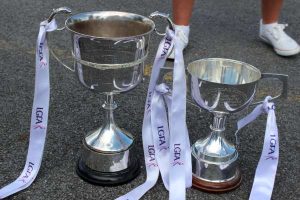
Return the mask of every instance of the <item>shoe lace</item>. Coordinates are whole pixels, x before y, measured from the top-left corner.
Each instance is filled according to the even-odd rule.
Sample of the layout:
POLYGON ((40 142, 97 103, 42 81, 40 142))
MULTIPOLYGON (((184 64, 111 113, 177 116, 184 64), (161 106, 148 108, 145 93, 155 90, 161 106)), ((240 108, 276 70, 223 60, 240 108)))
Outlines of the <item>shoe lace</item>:
POLYGON ((271 35, 277 40, 279 40, 284 33, 284 29, 289 26, 287 25, 289 24, 277 24, 277 25, 273 27, 274 28, 270 30, 271 35))

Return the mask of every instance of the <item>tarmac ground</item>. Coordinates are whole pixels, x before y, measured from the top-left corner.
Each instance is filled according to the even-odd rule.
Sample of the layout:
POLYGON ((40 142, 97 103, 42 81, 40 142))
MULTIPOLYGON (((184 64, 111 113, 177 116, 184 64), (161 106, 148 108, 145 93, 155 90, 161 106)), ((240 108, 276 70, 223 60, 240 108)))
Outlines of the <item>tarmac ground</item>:
MULTIPOLYGON (((299 199, 300 193, 299 177, 300 167, 300 123, 299 119, 300 101, 300 81, 299 77, 300 55, 286 58, 275 55, 271 47, 260 41, 258 34, 260 15, 260 2, 243 0, 238 1, 232 0, 221 1, 211 0, 196 2, 191 24, 190 44, 184 53, 186 63, 203 58, 215 57, 230 58, 251 64, 264 72, 289 74, 289 85, 288 98, 276 101, 276 112, 280 141, 280 159, 272 199, 277 200, 285 199, 292 200, 299 199)), ((88 0, 84 1, 72 0, 57 1, 17 0, 2 0, 0 8, 0 107, 2 111, 0 117, 0 187, 4 186, 17 178, 22 170, 26 158, 28 145, 31 109, 33 99, 34 79, 35 45, 40 22, 48 17, 53 8, 64 6, 70 7, 74 13, 99 10, 111 10, 131 12, 146 16, 157 10, 171 14, 171 1, 151 0, 88 0)), ((52 57, 50 61, 51 97, 47 138, 42 165, 37 178, 29 188, 8 198, 19 200, 31 199, 35 200, 62 199, 114 199, 128 192, 145 181, 145 166, 141 168, 142 173, 134 180, 128 184, 115 187, 102 187, 89 184, 78 177, 75 172, 76 163, 81 153, 81 140, 87 132, 100 126, 104 113, 101 105, 105 97, 87 90, 79 84, 74 74, 64 68, 52 57)), ((237 200, 248 199, 250 193, 257 164, 261 153, 264 135, 266 116, 261 116, 240 133, 239 161, 243 179, 241 186, 234 191, 222 194, 211 194, 192 189, 187 189, 187 199, 224 200, 237 200)), ((119 126, 131 132, 137 140, 136 156, 143 162, 141 131, 145 97, 149 79, 149 73, 160 38, 153 32, 149 56, 146 62, 146 81, 130 92, 116 97, 119 107, 115 113, 116 120, 119 126)), ((188 104, 187 117, 190 138, 192 143, 208 134, 212 116, 188 104)), ((300 43, 300 0, 285 0, 280 22, 287 22, 290 26, 285 30, 300 43)), ((61 56, 70 53, 69 35, 66 31, 50 34, 49 40, 50 46, 61 56)), ((168 199, 168 193, 160 179, 154 187, 142 199, 168 199)), ((256 100, 278 92, 279 85, 269 81, 261 81, 256 100)), ((234 141, 235 121, 252 108, 244 112, 230 118, 228 122, 227 133, 229 140, 234 141)), ((166 66, 173 66, 170 61, 166 66)), ((62 17, 58 23, 64 22, 62 17)))

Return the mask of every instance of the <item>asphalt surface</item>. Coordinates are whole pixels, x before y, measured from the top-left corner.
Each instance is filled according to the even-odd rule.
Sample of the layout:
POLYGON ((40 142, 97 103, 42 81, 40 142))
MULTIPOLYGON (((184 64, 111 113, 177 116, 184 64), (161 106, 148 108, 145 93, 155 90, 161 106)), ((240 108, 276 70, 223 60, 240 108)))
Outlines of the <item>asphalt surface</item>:
MULTIPOLYGON (((238 1, 230 0, 223 1, 212 0, 208 1, 197 1, 192 19, 190 44, 184 53, 186 63, 202 58, 213 57, 221 57, 235 59, 249 63, 259 68, 263 72, 284 73, 289 75, 289 98, 276 102, 277 108, 276 112, 280 138, 280 159, 272 199, 276 200, 285 199, 294 200, 299 199, 300 193, 299 175, 300 125, 299 117, 300 103, 300 81, 299 76, 300 56, 285 58, 276 55, 270 47, 260 41, 258 37, 258 24, 260 17, 260 2, 243 0, 238 1)), ((85 1, 71 0, 60 1, 56 0, 47 1, 29 0, 2 0, 0 8, 0 112, 0 188, 18 177, 23 168, 27 152, 31 109, 33 97, 34 81, 34 49, 40 21, 48 17, 52 9, 63 6, 71 7, 74 13, 97 10, 115 10, 132 12, 147 16, 152 12, 158 10, 164 12, 171 13, 171 1, 151 0, 117 0, 103 1, 89 0, 85 1)), ((99 126, 103 118, 103 111, 101 107, 104 97, 93 93, 82 87, 76 79, 75 75, 65 69, 52 58, 51 63, 51 103, 47 139, 42 166, 36 181, 27 189, 7 199, 113 199, 128 192, 145 181, 145 168, 143 164, 141 175, 129 184, 116 187, 102 187, 89 184, 81 180, 74 171, 77 159, 80 155, 81 141, 86 132, 99 126)), ((243 176, 243 182, 239 188, 231 192, 223 194, 209 194, 193 189, 187 189, 187 199, 218 199, 248 199, 253 181, 256 166, 260 156, 263 141, 266 116, 260 118, 243 130, 240 136, 241 143, 239 161, 243 176)), ((137 147, 136 156, 143 162, 141 131, 145 93, 148 77, 146 81, 134 90, 127 94, 118 96, 117 101, 120 106, 116 113, 116 119, 119 125, 133 133, 137 140, 137 147)), ((200 112, 189 104, 188 109, 188 124, 190 137, 192 142, 208 134, 211 117, 207 112, 200 112)), ((288 22, 290 26, 287 31, 300 43, 300 2, 296 0, 286 0, 282 11, 281 22, 288 22)), ((68 43, 69 37, 66 33, 51 34, 51 46, 57 50, 62 55, 69 51, 70 47, 68 43)), ((168 193, 160 180, 156 186, 145 195, 142 199, 168 199, 168 193)), ((151 66, 160 37, 153 34, 150 53, 147 64, 151 66)), ((278 91, 274 84, 268 82, 258 93, 258 97, 278 91)), ((234 123, 239 116, 232 116, 227 127, 228 138, 233 141, 234 123)))

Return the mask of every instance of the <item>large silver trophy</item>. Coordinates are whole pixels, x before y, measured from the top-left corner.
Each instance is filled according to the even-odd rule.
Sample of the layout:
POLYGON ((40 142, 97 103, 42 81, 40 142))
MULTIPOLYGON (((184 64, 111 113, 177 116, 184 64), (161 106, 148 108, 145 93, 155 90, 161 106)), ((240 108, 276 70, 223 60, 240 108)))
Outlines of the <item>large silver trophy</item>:
MULTIPOLYGON (((134 152, 134 145, 135 141, 132 135, 127 131, 117 126, 114 120, 113 112, 117 107, 113 97, 114 95, 132 90, 142 81, 143 77, 144 62, 148 54, 150 35, 155 29, 155 23, 150 19, 143 16, 131 13, 111 11, 101 11, 97 12, 90 12, 80 13, 69 17, 65 22, 65 28, 71 33, 72 43, 72 53, 74 61, 74 69, 82 85, 91 90, 106 95, 106 100, 102 106, 106 113, 106 117, 101 126, 97 129, 88 133, 83 140, 83 153, 77 164, 77 174, 83 179, 94 184, 105 185, 116 185, 125 183, 135 178, 140 173, 140 165, 134 152)), ((69 8, 59 8, 54 11, 50 17, 51 21, 57 13, 64 12, 68 12, 69 8)), ((151 14, 151 17, 159 16, 169 18, 165 14, 157 12, 151 14)))
POLYGON ((234 145, 225 139, 225 124, 227 116, 243 110, 251 104, 256 92, 259 80, 263 78, 275 78, 281 80, 283 88, 281 94, 275 98, 287 95, 287 75, 275 74, 263 74, 256 68, 249 64, 234 60, 219 58, 210 58, 195 61, 189 64, 187 69, 189 74, 191 87, 191 93, 192 97, 198 106, 208 111, 213 114, 213 124, 210 126, 211 132, 205 139, 200 139, 192 145, 193 186, 199 189, 211 192, 222 192, 234 189, 241 183, 241 173, 239 169, 237 161, 238 157, 238 153, 234 145))

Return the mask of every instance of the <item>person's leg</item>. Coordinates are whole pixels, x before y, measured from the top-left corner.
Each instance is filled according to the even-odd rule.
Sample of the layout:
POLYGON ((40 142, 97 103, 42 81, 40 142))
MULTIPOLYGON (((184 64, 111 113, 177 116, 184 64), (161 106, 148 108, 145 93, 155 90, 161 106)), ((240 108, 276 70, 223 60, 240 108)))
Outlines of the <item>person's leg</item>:
POLYGON ((279 17, 283 2, 283 0, 262 0, 261 6, 262 14, 262 19, 264 24, 269 24, 274 23, 278 21, 279 17))
MULTIPOLYGON (((193 6, 194 4, 194 0, 173 0, 173 21, 175 25, 175 30, 179 32, 179 36, 180 40, 183 44, 186 47, 188 44, 189 33, 190 29, 189 25, 190 23, 190 19, 192 15, 193 6)), ((170 59, 174 59, 174 49, 173 49, 168 57, 170 59)))
POLYGON ((173 0, 173 19, 175 24, 177 25, 181 25, 188 26, 190 22, 190 19, 192 15, 192 11, 194 3, 194 0, 173 0))
POLYGON ((297 54, 300 52, 300 48, 297 42, 294 40, 284 32, 284 27, 285 29, 286 25, 276 23, 278 22, 278 21, 283 2, 283 0, 261 0, 262 19, 260 23, 260 34, 259 34, 262 39, 273 46, 276 53, 283 56, 289 56, 297 54))

